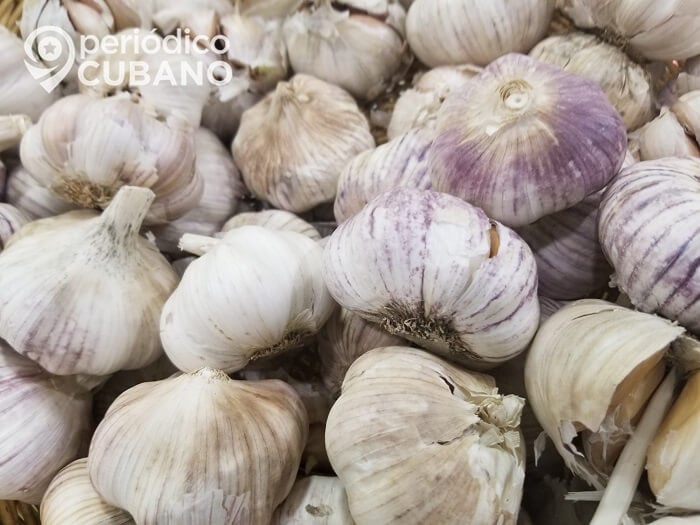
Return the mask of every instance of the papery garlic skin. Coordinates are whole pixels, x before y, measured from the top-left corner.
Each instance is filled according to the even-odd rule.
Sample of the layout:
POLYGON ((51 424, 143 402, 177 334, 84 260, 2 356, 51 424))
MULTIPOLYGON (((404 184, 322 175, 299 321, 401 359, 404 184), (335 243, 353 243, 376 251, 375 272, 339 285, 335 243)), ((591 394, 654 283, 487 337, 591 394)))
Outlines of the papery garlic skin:
POLYGON ((9 240, 21 227, 30 222, 30 218, 20 210, 10 204, 0 203, 0 252, 9 241, 9 240))
POLYGON ((225 233, 234 229, 246 226, 259 226, 278 231, 291 231, 304 235, 312 240, 321 241, 321 236, 314 226, 292 213, 282 210, 264 210, 257 212, 247 212, 238 214, 229 219, 222 228, 220 232, 225 233))
POLYGON ((152 4, 154 24, 165 34, 173 32, 178 28, 189 29, 191 34, 211 38, 218 34, 218 26, 221 17, 234 11, 232 3, 226 0, 154 0, 152 4))
POLYGON ((326 245, 323 264, 324 277, 330 293, 341 306, 393 333, 440 354, 473 366, 488 367, 509 359, 523 351, 536 331, 539 318, 535 261, 529 248, 512 230, 492 221, 480 210, 457 198, 436 192, 405 189, 384 193, 371 202, 357 215, 339 226, 326 245))
POLYGON ((32 220, 51 217, 76 209, 76 206, 57 197, 48 189, 43 186, 25 169, 20 164, 11 169, 7 182, 5 198, 8 203, 14 206, 32 220))
POLYGON ((415 0, 409 9, 406 24, 408 41, 412 50, 423 63, 431 67, 469 63, 484 66, 501 56, 511 52, 527 52, 546 34, 554 9, 555 0, 525 0, 514 5, 506 0, 415 0))
POLYGON ((327 424, 326 443, 332 465, 346 489, 351 513, 357 525, 380 523, 419 524, 423 523, 484 525, 496 523, 515 524, 519 508, 524 478, 524 452, 518 427, 524 401, 517 396, 500 396, 492 377, 464 370, 420 350, 403 347, 388 347, 374 350, 360 357, 349 370, 343 385, 343 393, 331 410, 327 424))
POLYGON ((41 502, 40 514, 43 525, 64 525, 69 523, 73 525, 133 525, 135 522, 127 512, 104 503, 93 487, 88 476, 87 463, 87 458, 82 458, 71 463, 60 471, 54 478, 48 488, 41 502))
POLYGON ((513 227, 529 224, 546 215, 571 207, 606 185, 622 165, 627 147, 626 131, 618 114, 599 87, 591 81, 522 55, 509 54, 494 61, 460 91, 451 94, 440 109, 435 140, 429 153, 429 164, 434 189, 458 196, 481 208, 491 217, 513 227))
POLYGON ((615 283, 637 308, 645 312, 656 313, 677 321, 694 333, 700 333, 700 301, 696 284, 697 267, 700 260, 700 240, 690 232, 695 231, 700 204, 700 160, 689 158, 667 158, 638 163, 622 171, 613 181, 607 189, 599 210, 599 234, 604 253, 615 269, 615 283))
POLYGON ((4 116, 0 115, 0 152, 13 148, 19 144, 25 132, 28 130, 32 123, 31 118, 27 115, 14 115, 4 116))
POLYGON ((639 131, 638 141, 640 158, 646 161, 670 157, 700 157, 700 146, 694 138, 689 136, 673 111, 667 107, 663 107, 658 117, 644 126, 639 131))
POLYGON ((337 477, 312 476, 311 477, 298 479, 284 503, 276 511, 271 525, 355 525, 348 508, 347 497, 342 484, 337 477))
POLYGON ((207 128, 215 133, 226 143, 230 143, 237 131, 243 114, 246 110, 252 107, 261 100, 263 94, 253 93, 248 91, 239 85, 240 89, 235 89, 232 94, 223 89, 217 90, 203 110, 202 115, 202 126, 207 128))
POLYGON ((5 342, 0 344, 0 455, 3 459, 0 465, 0 497, 4 500, 18 500, 37 505, 55 473, 78 456, 81 447, 89 437, 91 395, 87 390, 80 389, 72 378, 57 378, 50 375, 33 362, 15 353, 5 342))
POLYGON ((335 196, 338 177, 346 163, 357 154, 375 146, 366 118, 350 95, 342 89, 307 75, 298 74, 287 82, 280 82, 275 91, 269 94, 258 104, 244 113, 239 129, 232 146, 234 159, 242 174, 246 185, 257 197, 265 200, 278 208, 298 213, 308 210, 319 204, 332 201, 335 196))
POLYGON ((293 485, 307 433, 308 423, 303 404, 291 387, 280 381, 233 381, 221 371, 205 368, 193 373, 161 381, 141 384, 127 391, 116 400, 97 429, 91 443, 88 458, 88 469, 93 486, 107 503, 127 510, 138 524, 173 523, 211 523, 251 525, 270 522, 274 510, 285 498, 293 485), (204 443, 208 453, 201 454, 204 443))
POLYGON ((268 18, 283 18, 293 13, 303 2, 303 0, 239 0, 238 7, 242 14, 250 16, 260 16, 268 18))

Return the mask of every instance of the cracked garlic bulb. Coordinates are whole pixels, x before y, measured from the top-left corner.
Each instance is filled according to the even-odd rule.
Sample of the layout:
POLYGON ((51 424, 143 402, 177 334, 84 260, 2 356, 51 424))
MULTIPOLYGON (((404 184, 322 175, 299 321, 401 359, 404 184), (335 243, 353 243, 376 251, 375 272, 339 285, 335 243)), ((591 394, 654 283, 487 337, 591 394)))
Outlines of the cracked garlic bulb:
POLYGON ((490 217, 512 227, 529 224, 544 216, 571 207, 606 185, 622 165, 627 149, 626 130, 618 114, 599 87, 591 81, 523 55, 509 54, 494 61, 462 89, 451 94, 440 109, 435 140, 429 153, 429 165, 434 189, 455 195, 483 209, 490 217))
POLYGON ((321 235, 315 227, 294 214, 283 210, 276 210, 273 209, 256 212, 247 212, 238 214, 234 216, 225 223, 221 230, 222 233, 244 226, 261 226, 270 229, 280 231, 293 231, 304 235, 315 241, 321 240, 321 235))
POLYGON ((357 215, 340 225, 327 242, 324 255, 323 274, 330 293, 340 305, 368 321, 376 323, 384 330, 409 340, 429 350, 473 366, 490 367, 516 356, 525 349, 536 330, 539 319, 536 266, 532 253, 523 240, 511 230, 489 219, 483 211, 457 198, 437 192, 403 189, 385 193, 373 200, 357 215))
POLYGON ((192 373, 160 381, 140 384, 126 391, 112 405, 93 436, 88 456, 88 470, 93 486, 106 503, 127 510, 138 524, 183 523, 256 525, 270 522, 275 508, 282 503, 293 486, 307 435, 308 423, 304 406, 295 391, 282 381, 235 381, 219 370, 204 368, 192 373))
POLYGON ((366 353, 352 365, 343 384, 342 394, 331 410, 326 428, 326 445, 333 468, 346 489, 351 514, 357 524, 449 524, 488 525, 496 523, 515 525, 518 515, 525 473, 525 454, 519 430, 520 415, 525 400, 516 396, 501 396, 492 377, 467 371, 420 350, 403 347, 386 347, 366 353))
POLYGON ((338 478, 321 476, 312 476, 305 478, 299 479, 295 484, 285 502, 276 511, 271 525, 355 525, 348 508, 347 497, 342 484, 338 478))

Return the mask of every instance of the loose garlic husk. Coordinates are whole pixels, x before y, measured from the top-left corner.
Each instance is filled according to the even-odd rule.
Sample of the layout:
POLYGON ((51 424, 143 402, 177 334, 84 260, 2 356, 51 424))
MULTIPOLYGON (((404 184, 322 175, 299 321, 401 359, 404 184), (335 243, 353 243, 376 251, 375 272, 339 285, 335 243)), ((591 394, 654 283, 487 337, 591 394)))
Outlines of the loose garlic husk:
POLYGON ((281 381, 233 381, 222 371, 205 368, 193 373, 161 381, 141 384, 127 391, 116 400, 97 429, 91 443, 88 458, 88 469, 93 486, 106 502, 129 512, 139 524, 171 523, 254 524, 270 523, 275 508, 281 504, 293 486, 307 434, 308 423, 303 404, 292 388, 281 381), (203 454, 200 445, 204 445, 208 453, 203 454))
POLYGON ((11 170, 7 180, 5 200, 22 212, 31 220, 52 217, 76 209, 76 206, 63 200, 56 196, 48 189, 38 183, 28 171, 18 164, 11 170))
POLYGON ((470 63, 483 66, 503 55, 512 52, 527 52, 545 35, 552 17, 555 0, 525 0, 514 5, 506 0, 415 0, 409 9, 406 24, 408 41, 412 50, 421 61, 430 67, 470 63))
POLYGON ((700 157, 700 146, 694 137, 689 136, 673 111, 667 107, 663 107, 658 117, 644 126, 639 130, 638 139, 639 154, 641 159, 646 161, 670 157, 700 157))
POLYGON ((3 249, 10 239, 21 227, 30 222, 30 218, 20 210, 10 204, 0 203, 0 252, 3 249))
POLYGON ((687 234, 696 230, 696 211, 700 202, 700 159, 684 158, 667 158, 654 161, 641 162, 625 169, 614 179, 607 189, 599 211, 599 234, 604 253, 615 269, 614 283, 626 295, 637 308, 645 312, 656 313, 677 321, 696 334, 700 334, 700 301, 695 276, 700 254, 700 237, 687 234))
POLYGON ((679 74, 674 87, 677 94, 682 95, 688 92, 696 90, 700 90, 700 55, 687 60, 683 69, 679 74))
POLYGON ((606 185, 623 164, 627 143, 626 131, 618 114, 599 87, 591 81, 522 55, 511 54, 494 61, 461 90, 450 95, 439 111, 436 137, 429 153, 429 163, 433 185, 436 190, 456 195, 481 208, 491 217, 513 227, 529 224, 546 215, 571 207, 606 185))
POLYGON ((81 374, 106 375, 121 369, 140 368, 156 360, 161 351, 158 333, 158 320, 162 306, 177 284, 177 277, 167 261, 150 242, 137 233, 154 195, 147 188, 123 187, 101 215, 88 209, 30 223, 15 234, 0 256, 0 334, 17 352, 32 359, 53 374, 64 375, 81 374))
POLYGON ((82 446, 89 437, 91 395, 78 387, 72 378, 58 378, 50 375, 33 362, 17 354, 5 342, 0 342, 0 457, 4 458, 0 464, 0 500, 19 500, 38 505, 51 480, 58 470, 77 457, 82 446))
POLYGON ((106 525, 134 525, 134 521, 128 513, 118 508, 106 504, 99 496, 90 482, 87 466, 87 458, 82 458, 71 463, 59 472, 51 482, 42 500, 40 511, 42 525, 106 525))
POLYGON ((402 6, 383 0, 370 3, 353 0, 337 3, 326 0, 314 0, 301 8, 286 20, 284 27, 284 35, 291 65, 295 72, 311 75, 344 88, 357 98, 372 100, 388 87, 394 74, 398 71, 403 61, 406 47, 403 37, 403 27, 400 21, 405 15, 402 6))
POLYGON ((650 120, 654 114, 654 93, 650 75, 642 66, 634 62, 620 49, 603 41, 596 36, 579 32, 549 37, 537 44, 530 53, 531 57, 560 67, 569 72, 583 76, 597 83, 620 114, 625 125, 628 130, 636 129, 650 120))
POLYGON ((524 400, 516 396, 500 396, 493 378, 459 368, 425 352, 405 347, 388 347, 367 352, 353 364, 344 381, 342 394, 331 410, 327 424, 326 443, 331 462, 347 492, 350 511, 356 524, 454 524, 483 525, 497 523, 514 525, 517 519, 525 476, 524 452, 518 427, 524 400))
POLYGON ((482 211, 457 198, 436 192, 404 189, 385 193, 373 200, 357 215, 339 226, 326 245, 323 264, 323 273, 330 292, 340 305, 369 321, 377 323, 385 330, 447 357, 479 367, 492 367, 523 352, 536 330, 539 318, 536 266, 530 249, 513 231, 489 219, 482 211))
POLYGON ((432 185, 428 171, 427 152, 432 143, 429 134, 421 130, 414 130, 372 150, 362 152, 349 162, 342 171, 338 181, 336 200, 334 204, 334 213, 336 221, 340 223, 357 214, 369 202, 382 193, 393 189, 406 188, 429 190, 432 185))
POLYGON ((96 100, 86 95, 74 95, 61 99, 44 113, 38 123, 25 134, 21 146, 22 164, 38 181, 63 199, 85 208, 106 207, 121 185, 146 186, 157 195, 145 219, 150 224, 163 223, 180 217, 195 207, 201 197, 202 183, 194 169, 194 135, 190 126, 182 119, 172 116, 163 122, 129 99, 128 95, 96 100))
POLYGON ((0 152, 13 148, 19 144, 23 136, 32 124, 31 118, 26 115, 14 115, 4 116, 0 115, 0 152))
POLYGON ((566 305, 542 324, 530 348, 525 369, 525 380, 529 401, 539 421, 569 469, 599 489, 629 436, 645 404, 663 378, 665 367, 663 359, 670 344, 685 331, 681 328, 661 318, 638 312, 602 300, 583 300, 566 305), (579 450, 574 441, 580 433, 584 450, 579 450))
POLYGON ((257 212, 245 212, 234 216, 223 225, 220 236, 231 230, 245 226, 259 226, 278 231, 292 231, 303 235, 315 241, 321 241, 321 236, 317 229, 312 225, 294 214, 283 210, 265 210, 257 212))
POLYGON ((302 234, 288 231, 277 231, 257 226, 246 226, 231 230, 221 239, 190 235, 183 236, 181 247, 186 251, 203 255, 187 267, 180 284, 164 306, 161 319, 161 337, 166 354, 181 371, 193 371, 205 365, 233 372, 244 368, 249 362, 299 347, 320 329, 332 313, 335 306, 323 282, 321 271, 322 248, 315 242, 302 234))
POLYGON ((348 508, 347 497, 342 484, 337 477, 312 476, 305 478, 299 479, 294 485, 285 502, 276 510, 271 525, 355 525, 348 508))
POLYGON ((350 95, 340 88, 309 76, 298 74, 289 81, 279 83, 275 91, 269 94, 258 104, 244 113, 233 146, 234 160, 241 171, 247 187, 259 198, 266 200, 276 207, 294 212, 306 211, 321 203, 332 201, 335 196, 338 178, 345 164, 357 154, 374 147, 374 141, 366 118, 350 95))
POLYGON ((414 79, 412 87, 402 92, 395 104, 387 130, 388 139, 393 139, 415 128, 434 130, 437 114, 439 109, 449 93, 460 89, 482 70, 478 67, 469 65, 438 67, 419 75, 414 79))

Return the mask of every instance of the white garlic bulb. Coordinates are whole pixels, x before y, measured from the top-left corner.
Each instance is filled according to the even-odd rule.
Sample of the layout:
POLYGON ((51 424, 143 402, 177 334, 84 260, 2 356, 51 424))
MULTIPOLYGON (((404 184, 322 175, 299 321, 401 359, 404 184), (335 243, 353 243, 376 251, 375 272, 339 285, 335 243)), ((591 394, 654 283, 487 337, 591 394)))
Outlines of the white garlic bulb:
POLYGON ((312 476, 305 478, 299 479, 295 484, 286 500, 276 511, 272 521, 272 525, 355 525, 348 508, 347 497, 342 484, 337 477, 312 476))
POLYGON ((281 231, 293 231, 304 235, 315 241, 321 240, 321 236, 317 229, 312 225, 294 214, 283 210, 271 210, 273 209, 256 212, 248 212, 237 214, 227 221, 222 228, 220 232, 225 233, 231 230, 245 226, 260 226, 274 230, 281 231))
POLYGON ((663 107, 658 117, 639 129, 638 140, 639 154, 641 159, 646 161, 670 157, 700 157, 700 146, 695 138, 690 136, 679 121, 675 113, 667 107, 663 107))
POLYGON ((338 181, 337 193, 334 205, 334 214, 337 222, 340 223, 355 215, 369 202, 382 193, 399 188, 411 188, 425 190, 431 189, 432 184, 428 170, 427 153, 432 141, 428 134, 421 130, 413 130, 382 145, 373 150, 362 152, 349 162, 342 171, 338 181))
POLYGON ((91 443, 88 458, 89 475, 95 489, 106 502, 130 512, 136 523, 147 525, 159 523, 197 523, 254 525, 270 522, 275 508, 283 501, 293 486, 307 434, 308 423, 303 404, 292 388, 280 381, 233 381, 221 371, 205 368, 196 372, 161 381, 141 384, 127 391, 116 400, 97 429, 91 443))
POLYGON ((686 61, 683 69, 679 74, 674 86, 677 93, 680 95, 684 94, 690 91, 700 90, 700 55, 699 55, 686 61))
POLYGON ((8 203, 14 206, 32 220, 50 217, 76 209, 76 206, 56 196, 48 189, 38 183, 28 171, 18 164, 11 170, 7 181, 5 198, 8 203))
POLYGON ((506 0, 415 0, 409 9, 406 24, 408 41, 412 50, 423 63, 431 67, 469 63, 484 66, 499 57, 510 52, 527 52, 543 37, 547 30, 554 10, 554 0, 525 0, 514 5, 506 0))
POLYGON ((231 230, 222 239, 185 235, 180 243, 183 249, 203 256, 189 265, 180 284, 164 306, 161 319, 161 337, 166 354, 181 371, 193 371, 205 365, 232 372, 242 369, 251 361, 299 347, 320 329, 333 312, 334 304, 323 282, 320 269, 323 248, 299 232, 277 231, 257 226, 246 226, 231 230))
POLYGON ((524 450, 518 428, 524 400, 517 396, 500 396, 492 377, 464 370, 422 351, 404 347, 388 347, 367 352, 352 365, 344 381, 342 394, 331 410, 327 424, 326 443, 332 465, 346 489, 352 517, 358 525, 379 523, 404 525, 430 523, 435 525, 460 523, 474 525, 500 523, 514 525, 517 519, 524 480, 524 450))
POLYGON ((303 0, 238 0, 237 5, 241 13, 251 16, 260 16, 268 18, 283 18, 292 13, 302 4, 303 0))
POLYGON ((0 464, 0 500, 19 500, 38 505, 49 483, 58 470, 78 456, 81 447, 89 436, 90 412, 91 397, 88 392, 78 388, 73 378, 59 378, 51 376, 32 361, 17 354, 4 342, 0 342, 0 457, 4 458, 0 464))
POLYGON ((529 224, 544 216, 570 207, 605 186, 621 167, 626 153, 627 140, 625 128, 618 114, 599 87, 591 81, 523 55, 509 54, 494 61, 460 91, 453 92, 440 109, 435 140, 429 153, 429 164, 434 189, 458 196, 481 208, 491 217, 513 227, 529 224))
POLYGON ((226 0, 152 0, 154 24, 165 34, 171 33, 178 28, 189 30, 191 35, 203 36, 211 39, 218 34, 220 18, 225 15, 234 11, 234 4, 226 0))
POLYGON ((489 219, 482 211, 457 198, 436 192, 404 189, 385 193, 373 200, 358 214, 338 227, 325 247, 323 273, 330 292, 341 306, 380 326, 384 330, 412 341, 430 350, 474 366, 487 367, 509 359, 523 351, 536 331, 539 318, 535 261, 529 248, 513 231, 489 219))
POLYGON ((129 99, 128 95, 99 99, 95 99, 86 95, 73 95, 62 99, 45 111, 38 123, 25 134, 21 146, 22 164, 39 182, 65 200, 86 208, 105 207, 122 185, 144 186, 153 190, 157 196, 148 213, 147 220, 154 225, 180 217, 196 206, 202 193, 202 183, 194 170, 194 133, 187 122, 173 115, 163 122, 129 99))
POLYGON ((40 514, 43 525, 64 525, 69 523, 73 525, 134 525, 134 521, 128 513, 105 503, 96 492, 90 481, 87 468, 87 458, 82 458, 71 463, 59 472, 51 482, 41 502, 40 514))
POLYGON ((21 227, 30 222, 30 218, 20 210, 10 204, 0 203, 0 252, 11 238, 21 227))
POLYGON ((309 76, 298 74, 287 82, 280 82, 275 90, 243 115, 238 133, 233 143, 233 156, 247 186, 257 197, 266 200, 276 207, 294 212, 306 211, 321 203, 332 201, 335 196, 338 177, 346 163, 357 154, 373 147, 374 143, 367 120, 350 95, 340 88, 309 76))
POLYGON ((34 360, 51 373, 62 375, 82 374, 106 375, 121 369, 140 368, 156 360, 161 351, 158 335, 158 320, 162 306, 176 285, 177 277, 166 260, 149 241, 139 236, 138 231, 154 195, 146 188, 123 187, 101 216, 88 209, 30 223, 15 235, 0 256, 0 335, 18 352, 34 360))
POLYGON ((26 115, 14 115, 4 116, 0 115, 0 152, 13 148, 19 144, 25 132, 28 130, 32 123, 31 118, 26 115))

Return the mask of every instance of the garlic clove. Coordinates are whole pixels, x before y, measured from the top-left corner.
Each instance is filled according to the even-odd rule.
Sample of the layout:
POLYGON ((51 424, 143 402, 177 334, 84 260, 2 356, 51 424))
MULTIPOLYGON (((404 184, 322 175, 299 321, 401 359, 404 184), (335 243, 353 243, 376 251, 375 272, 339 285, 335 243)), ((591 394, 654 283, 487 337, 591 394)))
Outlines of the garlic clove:
POLYGON ((117 31, 132 27, 149 28, 151 25, 152 11, 151 13, 152 6, 150 2, 141 2, 138 0, 104 0, 114 18, 114 24, 117 31))
POLYGON ((493 62, 459 92, 453 92, 443 105, 438 116, 437 133, 429 154, 429 163, 433 185, 436 190, 456 195, 481 208, 493 218, 513 227, 529 224, 546 215, 571 207, 606 185, 623 164, 627 143, 626 132, 618 114, 599 87, 591 81, 522 55, 509 54, 493 62))
POLYGON ((20 143, 24 133, 28 130, 32 123, 31 118, 26 115, 10 115, 8 116, 0 116, 0 152, 10 149, 16 146, 20 143))
POLYGON ((348 508, 347 497, 342 484, 336 477, 310 476, 312 477, 298 479, 284 503, 276 511, 271 525, 355 525, 348 508))
POLYGON ((700 90, 692 91, 681 96, 674 104, 672 110, 677 117, 679 122, 683 127, 687 134, 695 137, 695 142, 700 145, 700 90))
POLYGON ((104 0, 92 0, 89 2, 83 2, 79 0, 62 0, 62 3, 66 10, 69 18, 73 25, 76 31, 82 34, 89 34, 101 37, 108 35, 114 31, 114 20, 111 13, 104 0))
POLYGON ((10 204, 0 203, 0 252, 5 246, 9 240, 21 227, 30 222, 30 218, 20 210, 10 204))
POLYGON ((75 206, 57 197, 48 189, 39 184, 28 171, 18 164, 11 169, 7 182, 5 200, 15 207, 31 220, 55 216, 76 209, 75 206))
POLYGON ((659 116, 640 129, 638 139, 640 158, 645 161, 659 159, 666 157, 700 157, 700 147, 695 139, 687 135, 682 125, 673 111, 666 107, 663 107, 659 116))
POLYGON ((321 241, 321 236, 317 229, 312 225, 294 214, 283 210, 265 210, 257 212, 246 212, 235 215, 224 224, 221 230, 222 234, 244 226, 259 226, 278 231, 292 231, 303 235, 315 241, 321 241))
POLYGON ((193 373, 161 381, 141 384, 128 390, 116 400, 98 427, 92 440, 88 457, 88 468, 92 484, 105 502, 128 511, 137 523, 187 523, 248 524, 269 523, 275 508, 283 502, 293 485, 307 433, 308 423, 303 404, 292 388, 280 381, 233 381, 221 371, 205 368, 193 373), (198 444, 204 444, 208 452, 203 455, 198 444))

